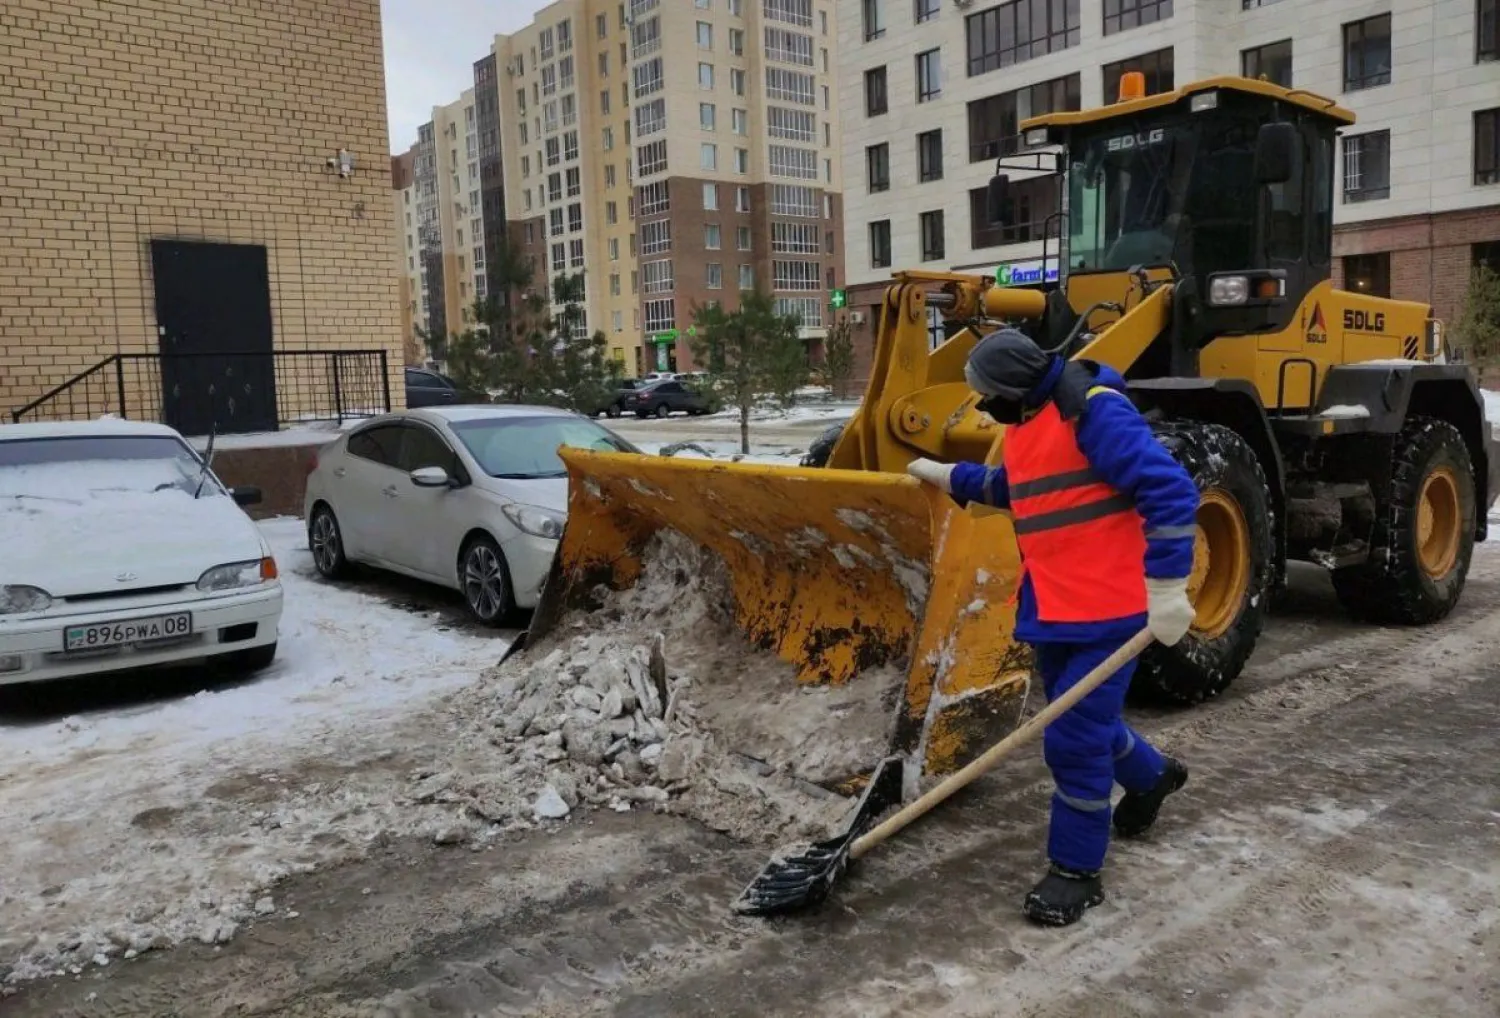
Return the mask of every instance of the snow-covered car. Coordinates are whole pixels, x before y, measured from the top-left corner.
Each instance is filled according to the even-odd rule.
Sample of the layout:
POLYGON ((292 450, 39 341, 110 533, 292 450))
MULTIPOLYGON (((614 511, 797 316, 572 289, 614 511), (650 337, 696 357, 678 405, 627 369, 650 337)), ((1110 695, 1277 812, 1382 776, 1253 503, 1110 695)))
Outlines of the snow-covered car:
POLYGON ((593 450, 639 452, 635 447, 587 417, 569 411, 537 406, 507 405, 421 408, 386 415, 363 424, 316 452, 308 476, 304 508, 310 550, 319 573, 332 580, 345 575, 351 563, 370 565, 461 591, 473 616, 485 625, 501 625, 515 608, 535 608, 561 535, 567 511, 567 473, 557 451, 563 445, 593 450))
POLYGON ((0 684, 44 681, 103 672, 213 659, 246 671, 267 667, 275 657, 283 594, 271 548, 241 506, 260 500, 258 488, 226 489, 195 450, 174 429, 158 424, 102 420, 0 426, 0 684))

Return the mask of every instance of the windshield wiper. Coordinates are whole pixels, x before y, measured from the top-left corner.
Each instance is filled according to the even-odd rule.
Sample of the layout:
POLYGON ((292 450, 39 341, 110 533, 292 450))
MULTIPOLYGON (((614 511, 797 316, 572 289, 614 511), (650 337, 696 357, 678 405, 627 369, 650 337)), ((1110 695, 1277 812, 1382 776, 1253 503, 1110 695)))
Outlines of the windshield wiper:
POLYGON ((499 473, 491 474, 492 477, 499 479, 554 479, 566 477, 568 473, 565 471, 549 473, 499 473))
POLYGON ((198 482, 193 494, 194 499, 199 498, 203 487, 207 479, 214 454, 216 431, 216 421, 212 425, 203 461, 203 465, 198 482))

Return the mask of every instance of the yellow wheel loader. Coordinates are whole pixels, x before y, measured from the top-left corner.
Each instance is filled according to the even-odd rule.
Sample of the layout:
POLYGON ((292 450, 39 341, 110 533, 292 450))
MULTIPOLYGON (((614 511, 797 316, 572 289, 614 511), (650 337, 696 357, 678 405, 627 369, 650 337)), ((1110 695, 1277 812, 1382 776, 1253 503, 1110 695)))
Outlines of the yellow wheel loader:
MULTIPOLYGON (((552 630, 608 626, 610 594, 633 586, 666 533, 702 551, 701 572, 723 578, 722 613, 743 655, 779 658, 787 681, 808 689, 845 687, 897 672, 887 750, 908 760, 907 774, 950 774, 1018 724, 1030 678, 1030 652, 1011 637, 1019 560, 1009 516, 977 505, 964 508, 903 474, 914 457, 999 463, 1006 430, 978 412, 962 368, 977 338, 1004 324, 1022 329, 1046 348, 1115 367, 1168 450, 1195 476, 1202 495, 1191 588, 1198 616, 1192 634, 1175 648, 1154 647, 1143 659, 1136 686, 1184 705, 1222 693, 1247 663, 1290 559, 1325 566, 1344 605, 1370 622, 1416 624, 1439 620, 1455 605, 1496 491, 1496 457, 1475 377, 1446 356, 1441 326, 1427 305, 1340 291, 1330 282, 1336 134, 1354 115, 1321 95, 1237 77, 1215 78, 1149 97, 1129 75, 1120 102, 1098 109, 1041 116, 1022 123, 1022 151, 1002 160, 989 187, 991 219, 1002 220, 1016 164, 1061 176, 1056 287, 1008 287, 987 276, 901 271, 885 293, 866 396, 835 442, 809 467, 774 467, 563 450, 571 481, 569 522, 527 642, 544 646, 552 630), (929 307, 941 311, 949 338, 933 349, 926 324, 929 307)), ((764 668, 740 676, 720 634, 713 636, 721 681, 770 681, 764 668)), ((830 712, 824 734, 835 741, 848 718, 830 712)), ((682 584, 697 582, 699 570, 678 569, 682 584)))

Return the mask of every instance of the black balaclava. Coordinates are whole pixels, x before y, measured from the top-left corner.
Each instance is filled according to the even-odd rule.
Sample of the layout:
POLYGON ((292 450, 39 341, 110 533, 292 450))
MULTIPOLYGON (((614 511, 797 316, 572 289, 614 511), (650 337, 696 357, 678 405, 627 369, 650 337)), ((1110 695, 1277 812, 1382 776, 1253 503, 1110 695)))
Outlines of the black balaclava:
POLYGON ((1045 380, 1054 359, 1020 331, 1007 328, 991 333, 979 341, 971 352, 965 367, 965 378, 969 386, 983 397, 976 406, 1001 424, 1019 424, 1024 418, 1026 397, 1045 380))

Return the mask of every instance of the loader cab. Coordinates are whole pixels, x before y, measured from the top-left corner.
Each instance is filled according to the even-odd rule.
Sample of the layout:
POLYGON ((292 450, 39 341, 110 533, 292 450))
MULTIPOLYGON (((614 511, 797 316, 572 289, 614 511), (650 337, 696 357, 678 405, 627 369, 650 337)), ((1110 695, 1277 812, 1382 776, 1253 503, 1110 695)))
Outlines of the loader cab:
POLYGON ((1217 78, 1160 95, 1130 99, 1098 110, 1045 115, 1021 125, 1026 145, 1063 145, 1062 272, 1073 311, 1081 313, 1101 296, 1126 305, 1133 302, 1131 269, 1146 269, 1152 278, 1177 278, 1178 300, 1186 310, 1177 327, 1178 342, 1196 350, 1222 335, 1281 331, 1291 322, 1305 293, 1331 274, 1334 138, 1337 127, 1353 118, 1322 97, 1244 78, 1217 78))

